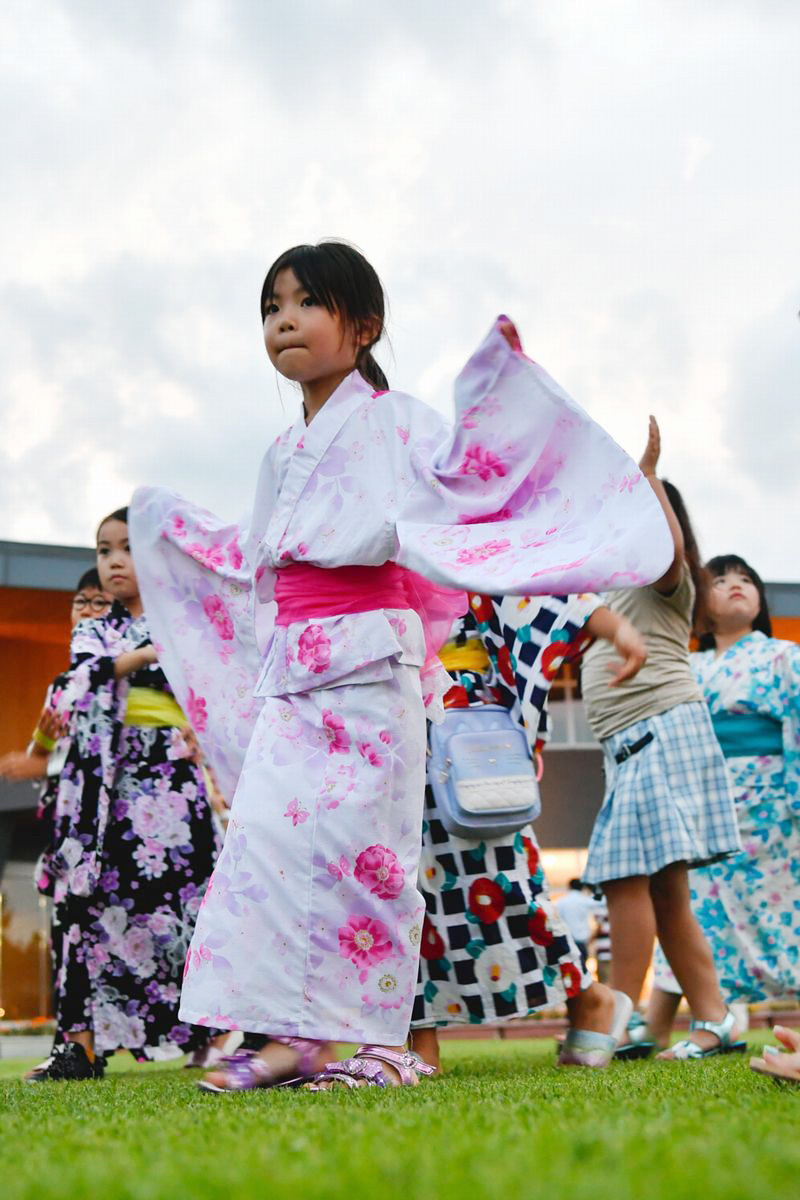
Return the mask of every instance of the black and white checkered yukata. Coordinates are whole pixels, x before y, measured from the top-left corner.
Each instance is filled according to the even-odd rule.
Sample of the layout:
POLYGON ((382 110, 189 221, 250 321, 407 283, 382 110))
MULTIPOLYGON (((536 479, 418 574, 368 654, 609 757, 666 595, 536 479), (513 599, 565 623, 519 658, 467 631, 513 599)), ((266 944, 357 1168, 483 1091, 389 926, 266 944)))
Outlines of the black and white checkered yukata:
MULTIPOLYGON (((427 787, 419 886, 426 902, 419 975, 411 1028, 453 1024, 495 1022, 527 1015, 537 1008, 557 1005, 591 985, 592 977, 583 969, 580 952, 551 900, 533 827, 527 826, 515 834, 475 843, 449 834, 442 823, 431 787, 427 787)), ((593 596, 494 599, 472 595, 470 611, 458 623, 443 659, 456 683, 446 699, 447 707, 467 707, 484 703, 505 703, 527 729, 530 745, 541 746, 548 735, 547 697, 550 685, 562 662, 581 653, 588 640, 582 627, 601 601, 593 596), (459 648, 467 669, 456 667, 459 648)))

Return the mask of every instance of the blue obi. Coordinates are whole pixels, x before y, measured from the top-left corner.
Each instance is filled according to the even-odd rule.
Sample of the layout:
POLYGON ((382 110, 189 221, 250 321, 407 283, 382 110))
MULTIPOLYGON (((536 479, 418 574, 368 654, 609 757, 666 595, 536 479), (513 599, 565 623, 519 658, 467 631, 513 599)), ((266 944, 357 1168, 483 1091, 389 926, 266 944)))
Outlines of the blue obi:
POLYGON ((780 756, 784 753, 781 721, 771 717, 753 713, 722 713, 712 714, 712 724, 725 758, 739 757, 780 756))

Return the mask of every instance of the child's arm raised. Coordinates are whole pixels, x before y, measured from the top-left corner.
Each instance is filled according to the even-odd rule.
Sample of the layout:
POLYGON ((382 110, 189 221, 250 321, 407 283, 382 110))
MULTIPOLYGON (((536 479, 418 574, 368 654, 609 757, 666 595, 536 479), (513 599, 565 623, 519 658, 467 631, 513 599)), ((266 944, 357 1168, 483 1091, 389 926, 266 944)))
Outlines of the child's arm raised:
POLYGON ((655 417, 650 414, 647 446, 640 460, 639 466, 660 503, 668 524, 673 541, 674 549, 673 561, 665 573, 651 585, 659 592, 665 594, 673 592, 680 582, 683 570, 685 547, 683 534, 679 523, 670 503, 663 485, 656 475, 656 471, 661 449, 660 430, 655 417))

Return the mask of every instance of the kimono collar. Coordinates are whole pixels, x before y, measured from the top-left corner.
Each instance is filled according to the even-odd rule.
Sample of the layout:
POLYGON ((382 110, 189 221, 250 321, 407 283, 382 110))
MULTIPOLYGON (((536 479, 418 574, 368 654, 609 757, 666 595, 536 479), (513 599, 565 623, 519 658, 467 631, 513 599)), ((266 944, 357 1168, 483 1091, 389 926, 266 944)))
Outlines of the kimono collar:
POLYGON ((303 408, 295 427, 300 431, 299 441, 293 443, 299 449, 308 449, 321 454, 339 430, 355 405, 362 402, 365 397, 372 394, 374 389, 363 377, 358 370, 354 370, 345 377, 316 414, 307 426, 303 408))
MULTIPOLYGON (((272 514, 263 537, 265 541, 273 546, 277 545, 308 482, 317 466, 321 462, 347 420, 373 394, 374 388, 355 370, 345 377, 307 427, 302 412, 292 428, 288 450, 290 457, 284 477, 279 481, 272 514)), ((254 513, 253 528, 258 531, 258 514, 254 513)))

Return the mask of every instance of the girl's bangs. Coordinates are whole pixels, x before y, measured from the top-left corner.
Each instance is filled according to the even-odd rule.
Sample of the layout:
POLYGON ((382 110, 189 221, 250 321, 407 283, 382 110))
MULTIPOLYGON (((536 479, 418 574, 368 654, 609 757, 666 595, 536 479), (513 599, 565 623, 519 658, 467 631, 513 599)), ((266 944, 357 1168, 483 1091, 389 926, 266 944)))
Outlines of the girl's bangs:
POLYGON ((331 284, 330 265, 320 247, 305 244, 291 248, 279 256, 269 269, 261 292, 261 316, 263 321, 266 314, 266 308, 273 295, 277 277, 281 271, 292 269, 300 285, 330 312, 334 313, 338 310, 331 284))

